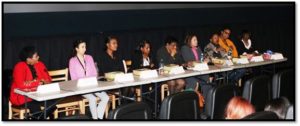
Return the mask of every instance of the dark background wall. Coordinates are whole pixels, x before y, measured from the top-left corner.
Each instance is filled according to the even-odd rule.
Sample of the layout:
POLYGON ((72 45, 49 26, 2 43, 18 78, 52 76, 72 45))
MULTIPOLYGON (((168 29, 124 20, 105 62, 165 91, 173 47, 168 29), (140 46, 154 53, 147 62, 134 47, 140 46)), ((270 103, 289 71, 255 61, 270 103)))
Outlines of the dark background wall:
POLYGON ((27 13, 12 13, 4 14, 3 19, 3 35, 4 39, 3 44, 3 69, 12 69, 14 65, 18 60, 18 53, 21 48, 27 45, 33 45, 37 46, 41 57, 49 69, 58 69, 66 67, 71 50, 72 42, 77 39, 85 39, 88 43, 88 53, 95 57, 96 62, 103 53, 104 43, 104 37, 108 35, 114 35, 118 36, 120 40, 119 53, 122 53, 125 59, 130 59, 130 54, 142 39, 147 39, 151 41, 155 52, 158 47, 163 46, 163 41, 166 36, 172 35, 178 38, 181 45, 186 34, 192 32, 197 34, 202 48, 208 43, 209 35, 215 32, 219 32, 225 25, 232 29, 231 39, 238 43, 238 37, 243 29, 247 29, 252 32, 255 44, 261 48, 261 52, 270 49, 276 51, 283 52, 289 59, 285 66, 294 67, 295 47, 295 8, 294 3, 284 4, 280 3, 270 6, 264 3, 257 7, 236 7, 224 8, 220 7, 216 8, 172 9, 140 10, 100 11, 72 12, 27 13))

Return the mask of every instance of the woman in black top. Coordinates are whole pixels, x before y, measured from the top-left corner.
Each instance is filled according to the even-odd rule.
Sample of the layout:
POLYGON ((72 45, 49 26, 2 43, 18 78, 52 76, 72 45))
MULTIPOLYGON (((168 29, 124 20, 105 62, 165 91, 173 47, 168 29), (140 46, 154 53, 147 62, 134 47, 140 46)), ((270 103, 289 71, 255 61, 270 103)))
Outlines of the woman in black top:
POLYGON ((117 38, 113 36, 108 36, 105 41, 106 49, 104 53, 104 56, 100 58, 99 67, 100 74, 104 75, 104 73, 116 71, 124 71, 124 69, 122 61, 122 57, 116 53, 118 46, 118 40, 117 38))
MULTIPOLYGON (((123 62, 122 61, 122 57, 116 53, 118 46, 118 41, 117 37, 111 36, 110 36, 106 38, 105 42, 106 46, 106 50, 105 50, 103 58, 102 56, 99 63, 99 68, 100 74, 104 75, 105 73, 110 72, 116 71, 120 71, 124 72, 123 62)), ((127 88, 122 88, 121 91, 123 96, 126 96, 131 97, 134 95, 133 92, 134 89, 129 87, 127 88)), ((128 101, 123 101, 123 103, 126 102, 128 101)), ((124 100, 126 99, 121 99, 124 100)))
MULTIPOLYGON (((163 63, 165 65, 171 64, 184 65, 181 54, 178 48, 177 47, 177 39, 176 39, 172 37, 168 37, 165 41, 165 46, 162 46, 157 52, 156 58, 157 60, 157 64, 163 63)), ((171 94, 182 91, 184 88, 185 87, 185 83, 184 79, 177 79, 168 81, 167 82, 170 93, 171 94)))
POLYGON ((254 44, 251 39, 251 36, 250 32, 249 32, 245 30, 242 33, 241 39, 237 44, 238 53, 241 55, 245 55, 250 54, 258 53, 254 44))
MULTIPOLYGON (((131 70, 141 69, 144 68, 153 69, 155 68, 154 61, 151 55, 151 46, 149 41, 147 40, 143 40, 139 45, 136 50, 131 59, 132 63, 131 68, 132 68, 131 70)), ((145 92, 149 91, 149 87, 152 85, 145 85, 143 86, 142 87, 142 91, 145 92)))
POLYGON ((132 58, 132 68, 133 70, 136 69, 146 68, 153 69, 155 65, 154 66, 154 62, 150 53, 151 51, 151 46, 149 41, 145 40, 143 41, 139 44, 138 48, 134 54, 132 58))

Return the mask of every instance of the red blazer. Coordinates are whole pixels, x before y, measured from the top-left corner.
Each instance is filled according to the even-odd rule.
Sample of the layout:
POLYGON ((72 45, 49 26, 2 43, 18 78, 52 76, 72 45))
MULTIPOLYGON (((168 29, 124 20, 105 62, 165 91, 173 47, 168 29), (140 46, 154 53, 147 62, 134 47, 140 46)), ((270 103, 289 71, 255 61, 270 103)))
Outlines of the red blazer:
MULTIPOLYGON (((19 89, 26 89, 37 88, 40 82, 40 80, 44 79, 46 81, 51 82, 51 78, 48 73, 48 71, 44 64, 43 63, 39 61, 38 63, 34 64, 34 67, 36 71, 37 77, 35 82, 34 79, 32 76, 32 74, 26 62, 20 62, 15 65, 13 72, 13 79, 11 87, 10 96, 10 100, 12 104, 17 106, 21 105, 25 103, 25 97, 22 95, 16 94, 14 91, 14 89, 18 88, 19 89), (26 81, 33 81, 32 83, 26 85, 25 82, 26 81)), ((27 102, 33 101, 29 98, 27 98, 27 102)))

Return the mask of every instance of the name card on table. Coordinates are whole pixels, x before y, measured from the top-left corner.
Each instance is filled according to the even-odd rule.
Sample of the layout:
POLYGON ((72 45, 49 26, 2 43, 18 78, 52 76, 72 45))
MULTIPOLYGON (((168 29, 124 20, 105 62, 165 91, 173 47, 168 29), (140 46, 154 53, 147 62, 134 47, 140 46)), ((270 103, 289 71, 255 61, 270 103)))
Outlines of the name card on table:
POLYGON ((128 73, 124 74, 117 74, 115 77, 114 82, 123 82, 134 81, 134 78, 132 73, 128 73))
POLYGON ((89 77, 85 78, 82 78, 77 81, 77 87, 84 87, 93 86, 97 86, 98 85, 97 78, 95 77, 89 77))
POLYGON ((224 65, 227 66, 232 66, 233 64, 234 63, 230 60, 225 60, 224 65))
POLYGON ((233 63, 238 64, 249 64, 249 60, 248 59, 243 57, 244 58, 233 58, 232 62, 233 60, 233 63))
POLYGON ((276 53, 272 55, 271 54, 271 59, 274 60, 284 59, 283 55, 280 53, 276 53))
POLYGON ((137 76, 140 76, 138 77, 144 79, 158 77, 158 74, 156 70, 144 69, 140 69, 136 70, 133 70, 133 74, 137 76))
POLYGON ((37 87, 37 93, 42 94, 51 93, 55 92, 59 92, 60 90, 59 84, 57 83, 50 83, 52 84, 41 85, 37 87))
POLYGON ((196 71, 210 70, 209 69, 209 68, 207 64, 208 63, 195 63, 194 66, 193 70, 196 71))
POLYGON ((225 61, 222 59, 212 58, 212 62, 215 64, 223 65, 225 61))
POLYGON ((176 66, 178 67, 174 67, 170 69, 169 74, 178 74, 186 72, 185 71, 182 66, 176 66))
POLYGON ((166 74, 177 74, 184 73, 185 72, 182 66, 181 66, 174 64, 170 64, 163 67, 163 73, 166 74))
POLYGON ((253 62, 260 62, 264 61, 263 57, 261 56, 253 56, 250 61, 253 62))

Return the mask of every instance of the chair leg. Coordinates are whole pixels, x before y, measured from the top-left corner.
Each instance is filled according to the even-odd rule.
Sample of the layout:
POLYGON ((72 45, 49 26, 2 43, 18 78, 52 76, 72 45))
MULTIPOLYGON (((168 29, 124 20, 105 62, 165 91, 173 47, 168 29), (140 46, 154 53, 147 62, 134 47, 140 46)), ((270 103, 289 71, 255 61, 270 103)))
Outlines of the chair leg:
POLYGON ((8 119, 11 120, 12 118, 12 112, 13 114, 12 110, 11 106, 12 106, 10 102, 9 103, 9 114, 8 119))
POLYGON ((57 119, 58 117, 58 110, 57 108, 54 112, 54 119, 57 119))
POLYGON ((19 119, 23 120, 24 118, 25 111, 21 110, 19 114, 19 119))
POLYGON ((80 105, 79 103, 78 106, 73 106, 75 107, 74 108, 72 111, 72 115, 75 115, 76 111, 76 108, 78 107, 78 110, 81 110, 79 109, 80 105))
POLYGON ((80 101, 80 106, 79 104, 80 112, 81 114, 85 114, 85 103, 82 99, 82 101, 80 101))
POLYGON ((110 103, 108 103, 106 108, 105 111, 105 117, 107 120, 108 116, 108 115, 110 107, 110 103))
POLYGON ((242 85, 242 79, 239 79, 238 83, 238 87, 241 87, 242 85))
POLYGON ((136 87, 137 100, 139 102, 141 102, 141 89, 137 88, 136 87))
POLYGON ((162 85, 161 88, 161 101, 163 101, 164 97, 164 85, 162 85))
POLYGON ((69 108, 67 106, 65 109, 65 115, 68 116, 69 116, 69 108))
POLYGON ((167 91, 167 96, 171 95, 170 94, 170 91, 167 91))
POLYGON ((112 95, 112 100, 111 98, 112 106, 113 111, 116 107, 116 96, 114 95, 112 95))

